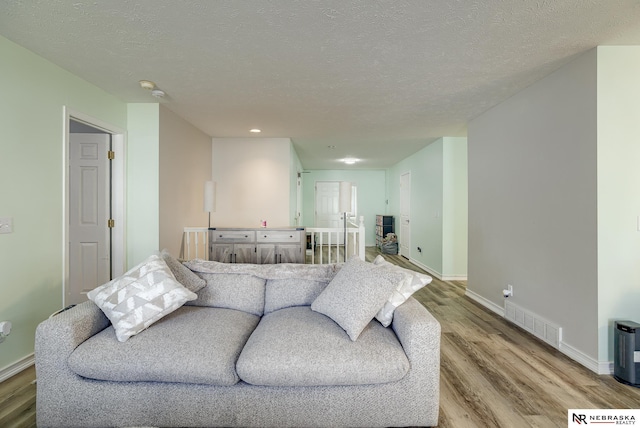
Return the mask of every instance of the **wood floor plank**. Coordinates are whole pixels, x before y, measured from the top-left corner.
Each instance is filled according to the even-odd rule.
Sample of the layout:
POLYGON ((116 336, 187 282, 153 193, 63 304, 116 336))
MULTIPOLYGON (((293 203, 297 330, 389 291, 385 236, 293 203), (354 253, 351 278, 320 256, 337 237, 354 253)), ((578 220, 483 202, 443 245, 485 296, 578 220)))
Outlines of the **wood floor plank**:
POLYGON ((0 384, 0 427, 24 428, 35 426, 36 387, 35 382, 36 376, 35 371, 35 367, 32 366, 0 384))

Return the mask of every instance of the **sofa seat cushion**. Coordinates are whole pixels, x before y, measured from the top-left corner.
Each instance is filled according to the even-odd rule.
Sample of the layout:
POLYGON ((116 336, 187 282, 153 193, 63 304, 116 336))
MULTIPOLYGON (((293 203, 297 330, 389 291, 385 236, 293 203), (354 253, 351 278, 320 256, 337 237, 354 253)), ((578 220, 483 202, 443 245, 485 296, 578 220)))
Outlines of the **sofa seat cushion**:
POLYGON ((397 381, 404 377, 409 369, 409 362, 393 330, 384 328, 379 322, 373 321, 364 329, 357 341, 353 342, 342 328, 325 315, 313 311, 307 306, 284 308, 264 315, 242 351, 236 366, 239 377, 249 384, 264 386, 315 386, 376 384, 397 381))
POLYGON ((205 384, 223 386, 236 384, 239 380, 235 367, 238 357, 243 347, 260 320, 258 316, 235 310, 220 308, 190 307, 185 306, 168 315, 146 330, 124 342, 117 341, 112 325, 91 337, 74 350, 68 360, 69 367, 77 374, 86 378, 114 381, 146 381, 205 384))

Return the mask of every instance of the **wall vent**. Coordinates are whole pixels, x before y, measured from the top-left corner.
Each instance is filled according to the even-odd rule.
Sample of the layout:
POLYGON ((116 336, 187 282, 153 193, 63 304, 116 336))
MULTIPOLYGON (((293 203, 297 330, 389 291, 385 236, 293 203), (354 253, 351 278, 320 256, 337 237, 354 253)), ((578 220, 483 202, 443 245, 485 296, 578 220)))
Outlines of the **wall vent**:
POLYGON ((506 299, 504 317, 557 349, 559 349, 562 338, 562 328, 546 320, 541 317, 518 306, 506 299))

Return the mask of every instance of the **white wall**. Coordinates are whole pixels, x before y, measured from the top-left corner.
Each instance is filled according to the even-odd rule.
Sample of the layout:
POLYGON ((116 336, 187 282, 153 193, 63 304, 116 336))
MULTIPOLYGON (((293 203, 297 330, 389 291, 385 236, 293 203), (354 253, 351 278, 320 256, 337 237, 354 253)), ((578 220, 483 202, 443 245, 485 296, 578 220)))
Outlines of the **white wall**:
POLYGON ((208 214, 204 210, 203 203, 204 183, 211 179, 211 160, 212 146, 210 137, 165 107, 160 105, 159 160, 159 249, 167 248, 174 257, 179 257, 184 227, 208 227, 208 214))
POLYGON ((631 320, 640 323, 640 234, 638 220, 640 213, 640 47, 636 46, 613 47, 598 47, 597 89, 598 99, 598 168, 598 327, 599 331, 598 352, 600 361, 613 361, 613 321, 618 320, 631 320))
POLYGON ((266 220, 268 227, 290 227, 290 188, 291 184, 290 173, 290 149, 291 141, 287 138, 212 138, 213 158, 212 168, 213 180, 217 183, 216 204, 216 211, 212 216, 212 226, 223 227, 260 227, 259 220, 266 220))
POLYGON ((598 289, 596 167, 597 144, 596 50, 591 50, 562 68, 471 121, 468 126, 469 202, 469 265, 468 290, 502 308, 503 302, 501 291, 509 283, 515 288, 512 302, 564 328, 562 342, 591 359, 597 361, 598 289))

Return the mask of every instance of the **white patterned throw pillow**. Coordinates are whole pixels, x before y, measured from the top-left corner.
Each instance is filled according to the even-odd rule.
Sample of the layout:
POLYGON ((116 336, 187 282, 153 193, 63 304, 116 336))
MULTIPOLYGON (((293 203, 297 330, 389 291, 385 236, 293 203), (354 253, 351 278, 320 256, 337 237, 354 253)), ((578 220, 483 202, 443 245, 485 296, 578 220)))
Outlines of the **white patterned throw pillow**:
POLYGON ((387 301, 377 314, 375 318, 384 326, 387 327, 391 324, 395 309, 405 302, 413 293, 430 283, 432 279, 430 276, 406 269, 386 261, 382 256, 378 255, 372 263, 377 266, 405 274, 405 280, 400 282, 387 301))
POLYGON ((130 337, 139 333, 163 317, 179 308, 187 301, 196 299, 197 295, 186 288, 177 281, 168 266, 160 256, 152 255, 120 277, 94 289, 87 294, 88 298, 96 304, 110 320, 115 330, 117 339, 122 343, 130 337))

